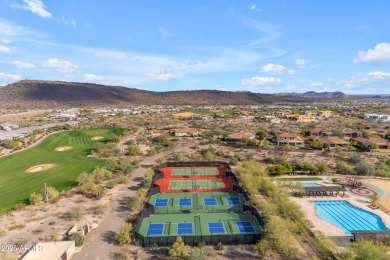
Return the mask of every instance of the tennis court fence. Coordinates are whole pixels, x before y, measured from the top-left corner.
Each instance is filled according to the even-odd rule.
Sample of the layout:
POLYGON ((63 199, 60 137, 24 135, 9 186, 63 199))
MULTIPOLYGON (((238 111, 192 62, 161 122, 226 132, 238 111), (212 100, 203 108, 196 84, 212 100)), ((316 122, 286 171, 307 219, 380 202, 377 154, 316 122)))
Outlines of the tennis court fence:
MULTIPOLYGON (((207 245, 216 245, 221 242, 223 245, 236 244, 254 244, 260 239, 261 235, 259 234, 222 234, 220 235, 196 235, 198 236, 190 235, 183 235, 181 236, 186 244, 192 246, 197 246, 201 242, 207 245)), ((136 232, 135 235, 136 242, 141 245, 146 247, 150 246, 167 247, 172 245, 176 240, 176 236, 143 236, 136 232)))

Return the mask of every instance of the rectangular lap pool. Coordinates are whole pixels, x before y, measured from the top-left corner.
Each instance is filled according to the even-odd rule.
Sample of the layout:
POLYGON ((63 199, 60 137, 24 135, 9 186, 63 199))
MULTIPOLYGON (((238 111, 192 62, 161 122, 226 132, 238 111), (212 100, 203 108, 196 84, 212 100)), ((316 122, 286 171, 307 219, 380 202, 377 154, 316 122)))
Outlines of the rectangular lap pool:
POLYGON ((318 183, 306 182, 307 183, 303 182, 302 181, 302 186, 305 187, 320 187, 324 186, 318 183))
POLYGON ((352 235, 351 231, 356 230, 389 230, 385 225, 380 217, 372 213, 354 206, 347 201, 315 201, 311 202, 316 206, 318 216, 327 221, 340 227, 346 231, 350 235, 352 235))

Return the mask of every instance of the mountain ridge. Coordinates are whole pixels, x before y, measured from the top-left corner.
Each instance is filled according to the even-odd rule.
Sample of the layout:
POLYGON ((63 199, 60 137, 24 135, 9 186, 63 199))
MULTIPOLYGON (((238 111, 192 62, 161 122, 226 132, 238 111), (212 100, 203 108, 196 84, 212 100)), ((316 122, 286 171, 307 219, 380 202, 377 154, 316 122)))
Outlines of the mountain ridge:
POLYGON ((311 98, 296 96, 278 95, 255 93, 244 91, 233 92, 231 91, 209 90, 196 90, 176 91, 158 92, 118 86, 111 86, 89 83, 67 82, 57 81, 27 80, 23 80, 15 83, 0 87, 0 108, 54 108, 87 107, 119 106, 134 105, 208 105, 212 104, 227 105, 245 105, 266 104, 296 102, 312 102, 316 100, 311 98))

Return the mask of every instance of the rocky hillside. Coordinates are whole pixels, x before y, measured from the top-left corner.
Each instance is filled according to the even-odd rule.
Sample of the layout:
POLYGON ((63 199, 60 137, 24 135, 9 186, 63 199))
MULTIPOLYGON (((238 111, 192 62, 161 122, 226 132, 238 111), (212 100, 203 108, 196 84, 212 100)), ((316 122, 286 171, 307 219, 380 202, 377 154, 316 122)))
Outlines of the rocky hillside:
POLYGON ((115 86, 108 86, 96 84, 84 83, 77 83, 53 81, 42 81, 24 80, 19 82, 5 86, 0 87, 0 108, 57 108, 80 107, 124 106, 129 105, 206 105, 215 104, 238 105, 267 104, 282 102, 311 102, 315 100, 302 97, 264 94, 245 92, 237 92, 210 90, 180 91, 159 92, 147 91, 138 89, 115 86))

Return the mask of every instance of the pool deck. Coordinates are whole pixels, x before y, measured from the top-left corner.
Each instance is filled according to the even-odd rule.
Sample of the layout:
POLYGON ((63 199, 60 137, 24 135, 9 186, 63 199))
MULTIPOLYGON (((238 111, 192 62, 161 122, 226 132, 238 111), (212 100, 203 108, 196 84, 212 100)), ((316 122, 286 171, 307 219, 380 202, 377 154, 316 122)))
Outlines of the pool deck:
MULTIPOLYGON (((380 209, 373 210, 367 206, 370 205, 370 199, 364 197, 351 195, 350 193, 346 193, 347 195, 343 197, 340 196, 336 197, 325 196, 323 197, 319 196, 315 197, 305 197, 301 198, 297 197, 291 197, 291 200, 299 204, 306 215, 313 225, 313 229, 321 232, 326 235, 331 236, 349 236, 342 228, 335 225, 323 219, 318 216, 316 208, 312 203, 312 201, 339 200, 345 200, 349 202, 353 205, 366 211, 371 212, 382 218, 383 221, 388 228, 390 228, 390 215, 380 209)), ((330 183, 327 179, 329 177, 324 177, 324 183, 330 183)), ((315 182, 321 183, 321 181, 317 181, 315 182)))

